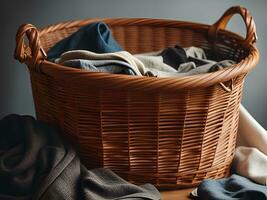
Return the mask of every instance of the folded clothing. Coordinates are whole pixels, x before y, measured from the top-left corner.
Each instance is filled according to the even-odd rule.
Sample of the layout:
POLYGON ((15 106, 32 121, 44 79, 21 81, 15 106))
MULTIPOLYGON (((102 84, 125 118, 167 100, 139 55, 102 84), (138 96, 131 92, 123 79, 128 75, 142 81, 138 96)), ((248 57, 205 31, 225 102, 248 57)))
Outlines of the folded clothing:
MULTIPOLYGON (((102 54, 91 52, 92 51, 80 50, 72 50, 74 51, 69 51, 62 54, 59 59, 56 59, 56 63, 62 64, 66 63, 66 61, 77 59, 89 60, 89 61, 93 62, 96 60, 117 60, 122 61, 128 64, 131 68, 131 69, 135 74, 140 76, 145 75, 146 71, 146 69, 142 62, 130 54, 129 52, 125 51, 121 51, 110 53, 100 53, 102 54)), ((80 66, 81 68, 85 68, 87 66, 80 66)))
POLYGON ((221 69, 229 66, 235 63, 231 60, 222 60, 224 61, 216 62, 211 62, 204 65, 198 66, 196 66, 194 62, 190 62, 181 64, 177 71, 173 73, 174 72, 157 71, 153 73, 153 76, 160 77, 182 77, 195 75, 207 73, 217 71, 216 69, 220 70, 221 69))
POLYGON ((61 54, 67 51, 74 50, 85 50, 92 51, 98 53, 106 53, 111 52, 122 51, 122 49, 115 39, 113 37, 111 32, 106 24, 102 22, 95 22, 81 28, 77 31, 68 37, 60 41, 53 46, 47 53, 47 55, 48 59, 53 61, 54 59, 59 58, 61 54))
POLYGON ((154 55, 135 55, 133 56, 140 60, 148 70, 155 70, 169 72, 173 72, 171 73, 177 72, 174 68, 164 63, 163 57, 162 56, 154 55))
POLYGON ((88 71, 97 72, 101 72, 117 74, 137 75, 132 69, 131 65, 129 63, 119 60, 96 60, 78 59, 71 59, 73 60, 68 60, 61 63, 63 65, 73 67, 73 68, 84 69, 88 71))
POLYGON ((205 51, 201 48, 192 46, 190 47, 185 48, 184 47, 187 58, 194 58, 203 60, 207 60, 207 57, 205 51))
POLYGON ((236 150, 234 160, 232 166, 233 170, 238 174, 242 176, 246 177, 258 183, 263 185, 267 185, 267 156, 256 148, 252 147, 246 147, 240 146, 236 148, 236 150))
POLYGON ((233 61, 228 60, 224 62, 216 64, 215 61, 208 60, 204 50, 197 47, 193 47, 183 48, 178 45, 166 48, 160 51, 133 55, 128 52, 124 51, 112 36, 111 32, 106 24, 101 22, 96 22, 81 28, 70 36, 60 41, 48 51, 48 59, 59 64, 95 72, 104 72, 118 74, 122 74, 143 76, 164 77, 179 77, 211 72, 216 71, 233 64, 233 61))
MULTIPOLYGON (((204 50, 200 48, 192 46, 193 47, 183 48, 178 45, 173 46, 175 47, 168 47, 162 50, 153 52, 149 52, 141 54, 136 54, 135 57, 136 55, 139 59, 139 56, 146 56, 147 58, 151 58, 151 56, 155 56, 162 57, 162 59, 161 63, 164 63, 176 70, 178 70, 179 69, 181 64, 187 63, 191 61, 190 58, 194 58, 200 60, 202 60, 203 64, 206 64, 207 61, 203 61, 208 59, 207 58, 204 50)), ((196 63, 197 67, 198 66, 200 65, 196 63)), ((166 70, 161 70, 164 71, 166 70)))
POLYGON ((163 62, 163 57, 156 55, 143 55, 139 54, 137 55, 133 55, 126 51, 121 51, 110 53, 102 53, 100 54, 89 51, 83 50, 74 50, 63 53, 55 62, 59 64, 84 69, 91 71, 115 73, 141 76, 164 77, 180 77, 194 75, 216 71, 234 64, 234 62, 230 60, 226 60, 219 62, 208 60, 203 60, 196 58, 190 58, 191 62, 180 64, 178 71, 163 62), (198 66, 194 63, 201 64, 203 65, 198 66), (116 64, 116 60, 119 61, 116 64))
POLYGON ((244 107, 245 106, 240 105, 239 125, 237 137, 237 146, 234 159, 232 166, 232 170, 236 173, 246 177, 258 183, 263 185, 267 185, 267 132, 250 114, 244 107))
POLYGON ((125 181, 108 169, 99 169, 87 170, 81 163, 74 149, 63 139, 59 136, 59 132, 47 124, 28 116, 10 115, 0 120, 0 192, 0 200, 15 200, 19 199, 28 200, 77 200, 104 200, 134 199, 139 200, 143 199, 148 200, 156 200, 160 199, 160 194, 153 185, 149 184, 138 186, 132 184, 125 181))
POLYGON ((163 62, 171 66, 175 69, 178 70, 180 67, 180 65, 185 63, 190 62, 189 58, 195 58, 201 60, 206 60, 207 58, 204 50, 200 48, 192 46, 193 47, 183 48, 178 45, 173 46, 175 47, 168 47, 161 51, 160 55, 163 57, 163 62))
POLYGON ((235 199, 244 200, 266 200, 267 198, 267 187, 255 183, 244 177, 238 176, 240 175, 233 174, 231 177, 218 180, 206 180, 202 181, 200 185, 198 187, 196 192, 191 193, 193 196, 197 195, 198 199, 209 200, 237 200, 235 199))

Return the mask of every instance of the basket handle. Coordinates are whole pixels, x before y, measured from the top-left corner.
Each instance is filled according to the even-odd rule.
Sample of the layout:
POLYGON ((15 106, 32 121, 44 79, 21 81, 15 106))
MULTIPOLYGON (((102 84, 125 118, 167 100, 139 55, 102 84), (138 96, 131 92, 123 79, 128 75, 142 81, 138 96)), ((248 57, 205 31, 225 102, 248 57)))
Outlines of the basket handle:
POLYGON ((36 66, 37 62, 41 60, 43 60, 47 57, 45 52, 41 46, 40 42, 39 33, 39 32, 36 27, 31 24, 24 24, 19 27, 19 28, 16 35, 16 46, 14 55, 15 59, 19 60, 22 63, 26 62, 26 63, 31 65, 36 66), (25 33, 28 39, 28 45, 24 44, 24 39, 25 33))
POLYGON ((208 34, 209 38, 215 39, 217 38, 217 34, 219 30, 225 29, 230 19, 236 14, 240 14, 244 21, 246 26, 246 37, 243 42, 242 42, 245 48, 249 47, 251 44, 255 44, 257 40, 256 28, 255 23, 252 17, 249 13, 249 12, 246 8, 239 6, 235 6, 230 8, 221 16, 221 18, 210 27, 208 34))

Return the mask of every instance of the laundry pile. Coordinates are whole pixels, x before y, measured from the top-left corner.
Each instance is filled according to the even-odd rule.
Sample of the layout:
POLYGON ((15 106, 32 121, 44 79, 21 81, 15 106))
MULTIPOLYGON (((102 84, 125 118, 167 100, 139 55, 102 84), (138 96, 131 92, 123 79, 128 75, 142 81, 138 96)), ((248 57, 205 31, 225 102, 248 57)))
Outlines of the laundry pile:
POLYGON ((139 186, 134 185, 125 181, 108 169, 96 169, 88 170, 81 164, 78 156, 75 151, 65 139, 60 137, 60 132, 46 123, 36 120, 31 116, 8 115, 0 121, 0 199, 3 200, 123 200, 127 199, 132 200, 160 200, 160 195, 156 188, 150 184, 139 186))
POLYGON ((146 52, 142 54, 136 54, 134 55, 122 49, 112 36, 110 31, 106 24, 100 22, 96 22, 83 27, 69 37, 59 42, 48 51, 48 59, 56 63, 66 66, 97 72, 103 72, 117 74, 121 74, 141 76, 160 77, 179 77, 199 74, 213 72, 232 65, 236 63, 231 60, 224 60, 219 62, 211 60, 208 60, 204 50, 197 47, 193 47, 183 48, 178 45, 154 52, 146 52))

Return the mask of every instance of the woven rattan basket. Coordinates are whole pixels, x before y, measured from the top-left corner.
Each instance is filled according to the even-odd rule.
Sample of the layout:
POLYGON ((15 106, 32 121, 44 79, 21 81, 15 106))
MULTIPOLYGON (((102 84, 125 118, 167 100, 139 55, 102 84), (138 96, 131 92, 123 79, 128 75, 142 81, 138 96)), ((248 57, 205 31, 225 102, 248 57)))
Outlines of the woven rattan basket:
POLYGON ((82 160, 88 168, 103 167, 109 168, 128 180, 135 183, 150 182, 160 188, 172 188, 192 186, 207 178, 219 178, 227 176, 234 153, 239 114, 239 107, 245 75, 257 64, 259 57, 258 51, 254 44, 257 40, 254 21, 246 9, 238 6, 230 8, 213 26, 182 21, 151 19, 90 19, 56 24, 40 30, 29 24, 23 25, 19 28, 16 39, 17 45, 15 52, 16 59, 27 64, 30 74, 37 118, 59 126, 72 140, 80 154, 82 160), (217 59, 231 59, 237 61, 235 65, 216 72, 178 78, 166 78, 142 77, 91 72, 58 65, 47 60, 45 52, 61 39, 65 38, 83 26, 96 21, 103 21, 109 25, 114 36, 124 49, 132 53, 136 53, 154 51, 178 44, 184 47, 195 46, 205 49, 210 58, 217 59), (234 14, 240 14, 245 22, 247 33, 245 38, 224 29, 234 14), (29 43, 24 43, 24 34, 28 37, 29 43))

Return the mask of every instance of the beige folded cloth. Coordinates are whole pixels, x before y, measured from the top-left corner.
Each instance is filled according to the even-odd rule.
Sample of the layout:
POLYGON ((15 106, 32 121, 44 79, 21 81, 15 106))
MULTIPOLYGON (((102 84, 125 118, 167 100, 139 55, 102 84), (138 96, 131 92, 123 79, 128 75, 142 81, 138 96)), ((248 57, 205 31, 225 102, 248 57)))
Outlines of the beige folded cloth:
POLYGON ((236 150, 234 159, 232 167, 234 168, 235 172, 242 176, 246 177, 252 180, 257 183, 264 185, 267 185, 267 156, 256 148, 252 147, 250 147, 238 146, 236 150))
POLYGON ((207 57, 204 50, 202 48, 191 46, 193 47, 189 47, 185 48, 184 49, 186 53, 187 57, 191 57, 199 59, 207 59, 207 57))
POLYGON ((144 55, 134 55, 134 57, 135 57, 141 61, 148 70, 157 70, 167 72, 176 73, 177 71, 172 67, 168 65, 163 62, 163 58, 162 56, 144 55))
POLYGON ((129 63, 132 68, 132 69, 137 75, 141 76, 146 74, 147 70, 142 62, 138 59, 133 56, 128 52, 126 51, 122 51, 111 53, 95 53, 90 51, 84 50, 71 50, 73 51, 69 51, 62 54, 59 59, 58 58, 55 62, 60 64, 68 60, 79 59, 98 60, 121 60, 126 62, 129 63))
POLYGON ((244 106, 240 104, 240 108, 239 125, 237 137, 237 146, 233 163, 232 167, 235 172, 258 183, 263 185, 267 185, 267 132, 249 113, 244 107, 244 106))
POLYGON ((169 73, 172 74, 178 72, 167 64, 163 63, 163 59, 161 56, 145 55, 137 55, 135 56, 126 51, 122 51, 110 53, 102 53, 100 54, 85 50, 71 50, 73 51, 69 51, 62 54, 59 59, 56 59, 56 63, 62 64, 67 61, 70 60, 78 59, 95 60, 120 60, 128 63, 132 67, 131 68, 135 73, 136 74, 140 76, 157 76, 155 77, 161 76, 161 72, 169 73))

